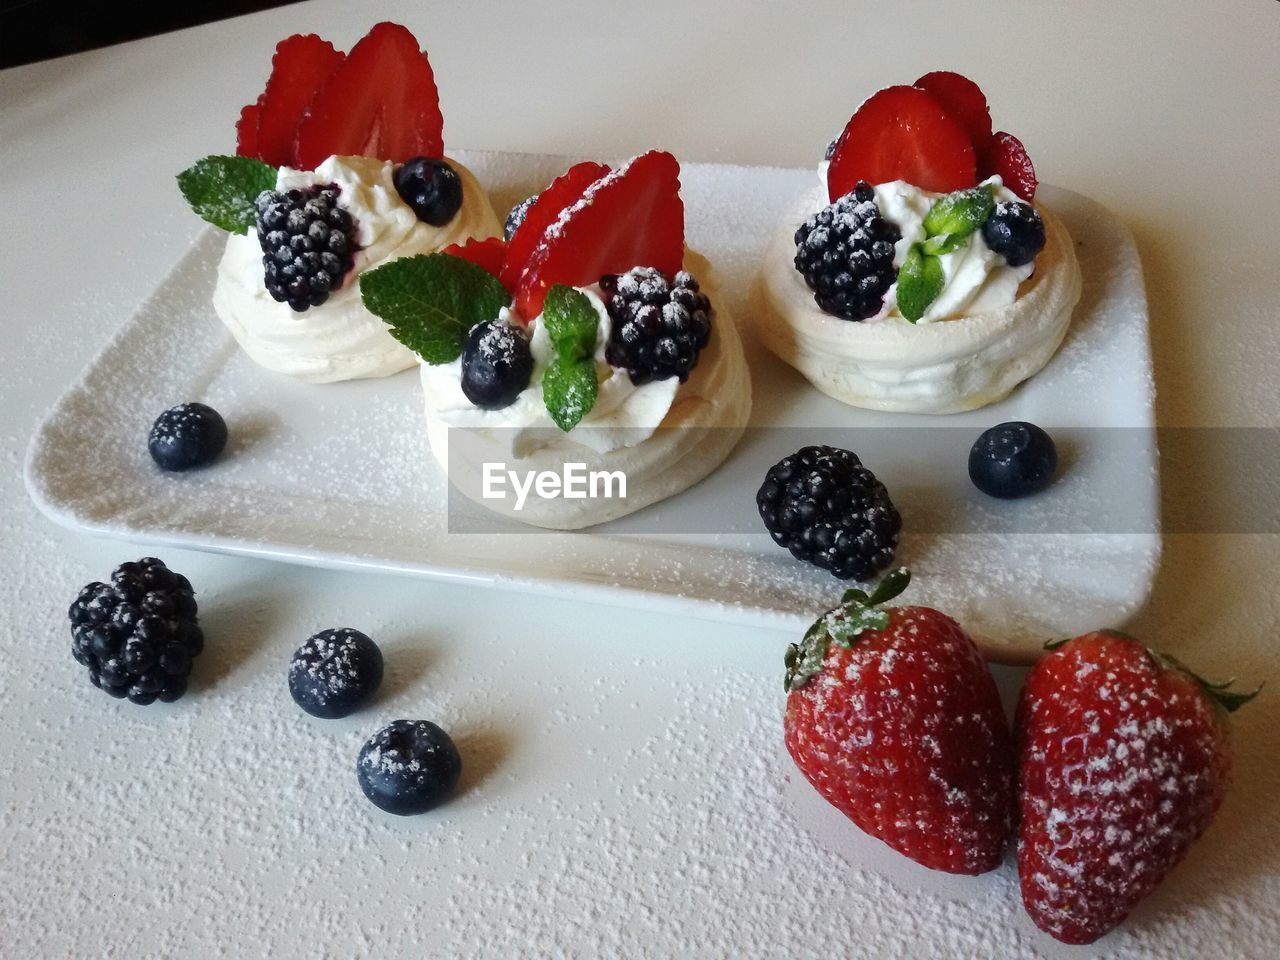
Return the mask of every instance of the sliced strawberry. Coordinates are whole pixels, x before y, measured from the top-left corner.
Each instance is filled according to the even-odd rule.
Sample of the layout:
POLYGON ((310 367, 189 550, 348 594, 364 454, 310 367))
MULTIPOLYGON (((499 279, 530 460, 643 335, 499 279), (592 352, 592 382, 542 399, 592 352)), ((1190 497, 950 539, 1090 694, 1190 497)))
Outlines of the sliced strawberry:
POLYGON ((1038 183, 1033 164, 1021 142, 1014 136, 1006 132, 996 132, 981 162, 981 175, 983 179, 993 175, 999 175, 1004 185, 1028 203, 1033 201, 1038 183))
POLYGON ((462 243, 454 243, 443 248, 441 252, 461 258, 479 266, 500 280, 508 247, 507 243, 498 236, 485 239, 469 239, 462 243))
POLYGON ((258 145, 258 127, 263 95, 260 96, 257 102, 243 107, 236 125, 237 142, 236 155, 241 156, 259 158, 258 145))
POLYGON ((540 313, 547 291, 553 284, 583 285, 597 282, 603 275, 621 273, 637 265, 651 266, 671 276, 682 267, 684 248, 684 209, 679 193, 679 162, 668 152, 652 151, 635 158, 591 184, 580 199, 567 208, 547 227, 522 277, 515 299, 520 314, 528 320, 540 313))
POLYGON ((833 201, 853 190, 860 179, 872 184, 902 180, 931 191, 948 192, 974 185, 976 181, 975 153, 964 126, 948 114, 929 94, 915 87, 893 86, 879 91, 861 105, 851 118, 837 141, 828 172, 829 197, 833 201))
POLYGON ((320 89, 345 57, 329 43, 314 34, 289 36, 278 44, 273 58, 271 74, 259 103, 257 144, 259 159, 276 166, 293 165, 295 161, 295 146, 300 120, 320 89))
POLYGON ((296 158, 298 166, 311 170, 330 155, 362 155, 400 163, 416 156, 443 156, 442 119, 434 76, 427 57, 408 28, 387 22, 377 24, 358 42, 316 95, 298 127, 296 158))
POLYGON ((960 74, 949 71, 934 71, 919 78, 914 85, 929 94, 950 116, 958 121, 965 127, 977 156, 981 157, 992 137, 992 122, 988 104, 984 94, 975 82, 960 74))
POLYGON ((519 281, 546 229, 564 209, 578 200, 590 185, 608 173, 610 168, 603 164, 588 161, 575 164, 540 193, 526 212, 524 220, 511 238, 501 278, 507 288, 512 291, 519 285, 519 281))

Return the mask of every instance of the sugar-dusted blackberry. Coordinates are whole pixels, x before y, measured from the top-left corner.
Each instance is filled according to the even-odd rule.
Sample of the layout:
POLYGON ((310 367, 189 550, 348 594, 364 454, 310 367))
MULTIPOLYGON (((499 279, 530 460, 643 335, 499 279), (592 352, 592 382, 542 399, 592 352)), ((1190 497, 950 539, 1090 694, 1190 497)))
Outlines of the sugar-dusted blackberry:
POLYGON ((505 220, 503 235, 504 239, 509 242, 524 221, 529 209, 538 198, 539 194, 534 194, 521 201, 511 208, 505 220))
POLYGON ((422 156, 412 158, 396 168, 393 178, 397 191, 406 204, 412 208, 419 220, 433 226, 443 226, 451 221, 461 207, 463 200, 463 186, 461 178, 451 165, 443 159, 422 156))
POLYGON ((257 234, 263 254, 264 280, 267 291, 277 302, 287 302, 292 309, 299 312, 324 303, 332 292, 340 288, 353 265, 357 248, 355 223, 349 212, 338 206, 339 188, 335 185, 307 187, 284 191, 264 191, 257 199, 257 234))
POLYGON ((883 216, 875 202, 873 189, 861 180, 852 191, 812 216, 796 230, 794 264, 814 293, 815 302, 825 312, 852 321, 859 321, 873 316, 881 310, 884 296, 898 275, 894 262, 894 245, 902 238, 899 228, 883 216))
POLYGON ((224 450, 228 437, 227 426, 222 416, 212 408, 199 402, 189 402, 171 408, 163 412, 154 422, 148 438, 148 449, 155 463, 166 471, 180 471, 212 462, 224 450))
POLYGON ((328 719, 346 717, 371 699, 383 679, 383 657, 377 644, 365 634, 351 628, 325 629, 312 636, 294 653, 289 666, 288 681, 291 696, 302 709, 313 716, 328 719))
POLYGON ((451 794, 460 779, 462 760, 455 743, 444 730, 430 721, 397 720, 378 730, 361 748, 356 764, 357 778, 362 790, 370 801, 386 812, 402 816, 423 813, 439 805, 451 794))
POLYGON ((74 659, 88 669, 90 681, 111 696, 146 705, 158 699, 169 703, 183 696, 194 659, 203 650, 203 634, 198 623, 197 606, 190 582, 154 557, 123 563, 113 571, 110 583, 94 582, 83 587, 69 609, 74 659))
POLYGON ((711 335, 712 308, 709 298, 701 292, 697 280, 687 272, 678 272, 672 283, 656 268, 640 266, 620 275, 602 277, 600 284, 612 323, 609 341, 606 347, 606 359, 611 366, 626 369, 635 385, 677 377, 684 383, 696 365, 699 353, 707 344, 711 335))
POLYGON ((1029 204, 1018 201, 1002 201, 997 203, 982 227, 983 238, 989 248, 1004 258, 1009 266, 1016 267, 1030 263, 1042 250, 1046 241, 1044 226, 1040 214, 1029 204))
POLYGON ((789 550, 798 559, 825 569, 839 579, 869 580, 892 563, 899 538, 902 521, 883 484, 849 451, 828 446, 809 446, 781 460, 769 470, 757 494, 757 504, 762 520, 775 542, 789 550))

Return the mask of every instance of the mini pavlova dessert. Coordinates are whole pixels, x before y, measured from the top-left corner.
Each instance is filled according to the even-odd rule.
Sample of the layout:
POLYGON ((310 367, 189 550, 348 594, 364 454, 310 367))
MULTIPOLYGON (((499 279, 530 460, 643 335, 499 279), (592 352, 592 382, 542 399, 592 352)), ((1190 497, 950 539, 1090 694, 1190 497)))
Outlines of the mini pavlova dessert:
POLYGON ((1011 133, 994 133, 985 97, 975 83, 955 73, 934 72, 909 85, 885 88, 860 105, 820 167, 821 186, 805 193, 783 219, 770 244, 754 290, 758 332, 764 343, 825 393, 851 405, 883 411, 948 413, 974 409, 998 401, 1046 364, 1062 342, 1081 291, 1081 277, 1071 241, 1059 218, 1034 202, 1037 180, 1025 148, 1011 133))
POLYGON ((599 163, 581 162, 510 212, 504 237, 453 246, 438 254, 406 258, 371 271, 362 280, 363 300, 420 359, 428 442, 457 490, 490 510, 536 526, 570 530, 614 519, 684 490, 717 468, 740 438, 750 413, 750 380, 738 333, 715 289, 709 263, 685 247, 679 164, 671 154, 654 150, 613 169, 599 163), (520 495, 510 487, 495 495, 492 471, 565 475, 570 465, 584 476, 606 476, 625 485, 625 495, 520 495))
POLYGON ((387 375, 412 367, 415 355, 389 335, 386 324, 363 308, 358 283, 363 272, 400 257, 432 252, 456 242, 497 235, 500 226, 485 193, 467 168, 444 156, 441 113, 431 66, 412 34, 403 26, 380 22, 345 55, 316 35, 294 35, 277 45, 270 78, 258 101, 244 108, 237 124, 237 157, 206 157, 178 177, 182 192, 200 216, 230 233, 218 270, 212 305, 248 355, 262 367, 317 383, 387 375))

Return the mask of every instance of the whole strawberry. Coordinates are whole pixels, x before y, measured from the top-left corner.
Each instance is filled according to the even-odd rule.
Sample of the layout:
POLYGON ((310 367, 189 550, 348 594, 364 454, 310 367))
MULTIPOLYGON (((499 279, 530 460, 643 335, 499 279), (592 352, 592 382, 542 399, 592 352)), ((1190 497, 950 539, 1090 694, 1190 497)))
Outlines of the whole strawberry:
POLYGON ((999 866, 1011 831, 1014 771, 1011 738, 994 680, 971 638, 949 616, 925 607, 875 608, 904 590, 910 575, 901 569, 887 577, 871 597, 859 590, 846 591, 843 603, 820 619, 787 654, 786 747, 799 768, 820 794, 866 832, 926 867, 961 874, 980 874, 999 866))
POLYGON ((1089 944, 1117 926, 1141 899, 1152 891, 1209 825, 1222 801, 1230 770, 1224 715, 1252 697, 1206 683, 1169 658, 1154 654, 1133 638, 1103 630, 1082 636, 1057 647, 1029 673, 1020 699, 1016 723, 1020 753, 1021 822, 1017 856, 1024 905, 1037 926, 1063 943, 1089 944))

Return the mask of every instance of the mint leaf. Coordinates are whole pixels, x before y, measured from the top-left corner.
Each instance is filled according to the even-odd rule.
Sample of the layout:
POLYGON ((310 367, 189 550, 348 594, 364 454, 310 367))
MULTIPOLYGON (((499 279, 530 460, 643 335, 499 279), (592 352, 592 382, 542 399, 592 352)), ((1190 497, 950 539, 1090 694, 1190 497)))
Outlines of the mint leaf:
POLYGON ((546 369, 542 383, 544 402, 552 419, 561 430, 567 432, 573 429, 596 403, 598 387, 594 357, 572 359, 558 354, 546 369))
POLYGON ((196 214, 211 224, 234 234, 244 234, 256 223, 255 201, 261 192, 276 188, 277 169, 254 158, 233 156, 208 156, 177 175, 179 189, 196 214))
POLYGON ((479 266, 449 254, 436 253, 401 258, 366 272, 359 279, 361 297, 366 308, 386 322, 392 336, 417 354, 428 364, 448 363, 460 356, 469 330, 478 323, 495 319, 502 308, 509 305, 510 297, 498 279, 479 266))
POLYGON ((557 284, 550 288, 545 299, 542 312, 542 320, 558 356, 576 360, 593 355, 598 331, 599 317, 590 300, 584 293, 571 287, 557 284))
POLYGON ((925 253, 918 242, 911 247, 899 271, 897 282, 897 303, 899 311, 905 319, 913 323, 918 321, 941 292, 945 284, 945 277, 938 257, 925 253))
POLYGON ((938 255, 951 252, 960 247, 989 217, 994 207, 994 185, 984 184, 975 187, 950 193, 935 202, 923 222, 927 237, 923 252, 938 255))

